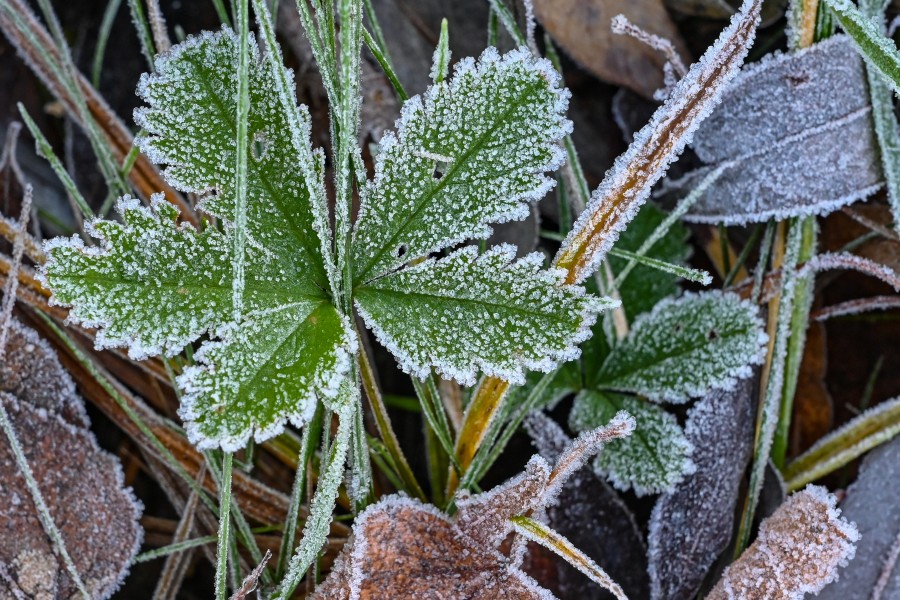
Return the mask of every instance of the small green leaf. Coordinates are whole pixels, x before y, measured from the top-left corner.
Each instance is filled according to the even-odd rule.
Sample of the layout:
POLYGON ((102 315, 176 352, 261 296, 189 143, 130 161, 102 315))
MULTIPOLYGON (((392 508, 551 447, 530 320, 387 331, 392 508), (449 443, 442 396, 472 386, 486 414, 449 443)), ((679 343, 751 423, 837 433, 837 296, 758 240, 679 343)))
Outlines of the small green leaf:
POLYGON ((539 200, 554 184, 543 172, 559 167, 565 155, 557 142, 572 128, 565 116, 569 93, 560 87, 560 78, 548 61, 533 58, 527 50, 517 50, 501 56, 491 47, 477 61, 467 57, 457 64, 452 78, 432 86, 424 95, 414 97, 404 104, 397 134, 389 131, 380 142, 374 177, 364 189, 353 241, 354 282, 363 284, 414 259, 473 237, 487 238, 491 230, 489 224, 524 218, 528 213, 528 201, 539 200))
POLYGON ((631 489, 639 496, 670 491, 687 475, 694 472, 695 466, 691 459, 693 447, 684 434, 675 417, 660 407, 644 400, 631 396, 585 390, 577 395, 569 419, 571 428, 579 432, 588 431, 606 423, 620 410, 624 410, 633 416, 637 426, 631 436, 609 442, 593 462, 597 473, 607 477, 616 488, 625 491, 631 489))
POLYGON ((610 354, 596 378, 599 388, 642 394, 655 401, 682 403, 716 388, 728 388, 738 379, 749 376, 751 365, 760 363, 764 353, 766 338, 757 307, 732 294, 709 292, 701 294, 687 294, 682 298, 661 301, 650 313, 644 314, 635 321, 628 335, 610 354))
POLYGON ((403 370, 420 378, 427 377, 432 366, 444 376, 472 386, 479 370, 515 383, 524 383, 525 369, 549 371, 559 362, 578 357, 577 345, 586 339, 599 311, 610 304, 587 294, 580 286, 562 286, 563 272, 541 270, 543 258, 538 252, 514 262, 515 247, 499 244, 480 257, 475 246, 468 246, 440 260, 432 259, 381 278, 356 290, 356 307, 378 339, 397 357, 403 370))

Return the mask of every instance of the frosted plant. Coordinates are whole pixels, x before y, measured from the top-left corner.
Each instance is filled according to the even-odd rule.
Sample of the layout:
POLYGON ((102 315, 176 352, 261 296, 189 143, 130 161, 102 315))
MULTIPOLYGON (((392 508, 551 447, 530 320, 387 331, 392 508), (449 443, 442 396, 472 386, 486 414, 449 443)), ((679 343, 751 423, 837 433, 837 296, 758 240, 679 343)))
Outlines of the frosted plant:
POLYGON ((635 423, 632 417, 623 412, 617 414, 604 426, 587 433, 563 450, 553 467, 540 456, 532 457, 522 474, 487 492, 472 496, 462 496, 457 500, 458 512, 452 518, 430 506, 402 496, 389 496, 370 506, 355 520, 351 541, 345 546, 332 571, 312 597, 319 600, 366 599, 412 597, 482 598, 489 592, 490 597, 508 599, 553 599, 553 595, 520 569, 520 556, 502 551, 501 544, 514 531, 548 546, 593 580, 612 592, 619 600, 626 598, 620 587, 588 558, 568 544, 566 540, 539 522, 526 517, 531 512, 538 512, 551 503, 567 478, 605 443, 627 436, 633 431, 635 423))
POLYGON ((240 306, 234 298, 237 177, 234 94, 239 58, 237 35, 226 29, 193 37, 156 59, 156 74, 143 76, 138 92, 148 105, 135 111, 136 120, 148 133, 138 144, 155 162, 167 165, 165 176, 175 188, 203 196, 198 208, 224 224, 199 230, 177 222, 179 212, 159 194, 148 208, 125 196, 118 204, 123 223, 96 219, 85 226, 102 244, 89 248, 76 238, 51 240, 43 275, 56 303, 72 307, 71 320, 99 329, 97 347, 125 346, 133 358, 178 354, 184 346, 210 334, 178 381, 183 391, 182 413, 190 439, 200 447, 240 448, 251 435, 262 441, 278 433, 287 420, 300 427, 310 418, 317 399, 333 402, 358 350, 348 308, 351 302, 407 372, 421 377, 431 370, 470 384, 479 370, 512 381, 523 381, 525 369, 551 370, 557 362, 575 357, 603 303, 575 285, 562 285, 562 272, 542 269, 539 253, 515 261, 512 248, 503 246, 480 256, 470 247, 405 268, 405 264, 470 238, 488 236, 491 224, 526 216, 528 201, 541 198, 553 183, 543 172, 559 167, 563 154, 556 142, 572 128, 564 113, 568 96, 548 62, 520 50, 501 56, 491 48, 478 60, 460 60, 452 77, 405 103, 396 133, 388 132, 380 142, 374 178, 366 182, 349 252, 334 251, 325 204, 323 154, 310 148, 308 111, 283 100, 294 93, 275 44, 266 55, 250 44, 246 228, 242 257, 245 273, 240 306))
POLYGON ((727 569, 716 586, 706 597, 710 600, 736 600, 742 598, 757 597, 775 600, 801 600, 807 594, 815 594, 838 577, 838 569, 844 566, 853 558, 859 534, 855 526, 842 518, 840 510, 836 508, 836 498, 821 487, 809 486, 802 491, 795 493, 771 516, 762 522, 757 540, 727 569))
POLYGON ((671 491, 685 476, 694 472, 693 448, 674 416, 652 402, 681 404, 715 390, 732 389, 738 380, 749 377, 754 364, 760 363, 764 355, 767 338, 755 306, 731 294, 708 292, 661 300, 651 312, 638 316, 626 337, 611 350, 600 336, 594 336, 585 349, 583 388, 576 397, 569 424, 576 431, 590 430, 619 410, 626 410, 635 415, 638 425, 635 435, 611 444, 595 461, 596 472, 606 475, 618 489, 632 489, 640 495, 671 491))

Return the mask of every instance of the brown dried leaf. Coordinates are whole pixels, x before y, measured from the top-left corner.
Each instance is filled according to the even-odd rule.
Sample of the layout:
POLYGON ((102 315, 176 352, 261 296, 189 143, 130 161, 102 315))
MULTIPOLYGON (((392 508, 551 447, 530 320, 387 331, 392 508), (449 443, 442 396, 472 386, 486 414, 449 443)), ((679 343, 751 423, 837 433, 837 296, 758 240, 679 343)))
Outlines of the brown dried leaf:
POLYGON ((845 566, 853 556, 859 533, 854 525, 841 518, 835 497, 821 487, 808 486, 805 490, 795 493, 771 516, 762 523, 757 540, 727 570, 706 600, 727 600, 757 598, 769 600, 800 600, 808 593, 815 594, 837 577, 839 567, 845 566))
MULTIPOLYGON (((124 489, 124 477, 117 459, 99 448, 92 434, 85 428, 71 424, 59 415, 20 400, 5 392, 0 392, 0 399, 9 417, 48 509, 81 578, 92 598, 108 598, 120 585, 141 542, 143 533, 138 522, 142 508, 129 489, 124 489)), ((20 595, 38 599, 81 598, 65 568, 59 560, 40 522, 31 496, 8 443, 0 443, 0 515, 0 570, 6 573, 0 579, 0 589, 7 597, 20 595)))
POLYGON ((535 16, 554 39, 574 60, 604 81, 627 87, 650 99, 655 91, 663 86, 663 66, 666 60, 659 52, 639 41, 629 37, 613 34, 610 25, 612 18, 622 13, 633 23, 648 32, 670 40, 682 58, 689 58, 689 52, 679 33, 660 0, 534 0, 535 16))

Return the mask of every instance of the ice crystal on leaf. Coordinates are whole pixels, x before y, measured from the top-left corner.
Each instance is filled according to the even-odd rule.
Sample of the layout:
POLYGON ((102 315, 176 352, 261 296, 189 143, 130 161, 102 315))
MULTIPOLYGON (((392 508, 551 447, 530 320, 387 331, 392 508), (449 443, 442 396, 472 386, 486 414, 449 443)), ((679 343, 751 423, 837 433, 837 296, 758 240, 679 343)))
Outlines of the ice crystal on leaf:
POLYGON ((756 307, 732 294, 710 292, 701 294, 686 294, 683 298, 666 300, 657 304, 653 311, 638 318, 627 336, 607 358, 596 379, 600 388, 638 393, 658 402, 683 403, 712 389, 730 388, 736 380, 750 375, 750 365, 758 363, 763 357, 766 339, 756 307))
POLYGON ((468 246, 442 259, 432 259, 384 277, 358 290, 356 302, 360 313, 381 342, 401 358, 401 367, 419 377, 427 376, 431 364, 442 374, 472 386, 478 370, 517 383, 524 383, 525 368, 549 371, 556 363, 578 357, 574 345, 586 339, 598 311, 608 305, 584 293, 582 287, 561 285, 565 274, 559 270, 541 271, 543 256, 535 252, 515 262, 515 247, 498 245, 479 257, 476 246, 468 246))
POLYGON ((526 218, 528 211, 527 202, 541 199, 554 183, 543 173, 561 166, 564 154, 557 142, 572 129, 564 114, 570 93, 560 87, 560 77, 547 60, 536 59, 524 48, 501 56, 491 47, 477 61, 466 57, 455 66, 453 77, 405 103, 396 133, 388 132, 380 141, 374 179, 365 187, 353 242, 354 273, 358 281, 366 282, 419 257, 473 237, 487 238, 491 230, 489 224, 526 218))
MULTIPOLYGON (((526 369, 548 369, 574 356, 604 304, 577 286, 563 285, 561 272, 542 269, 539 254, 513 262, 514 249, 503 245, 479 257, 473 248, 398 270, 411 260, 490 231, 489 224, 526 216, 529 201, 539 199, 553 184, 544 172, 558 167, 564 157, 558 142, 572 127, 564 115, 568 97, 551 65, 521 49, 501 56, 491 48, 478 60, 461 60, 453 76, 405 103, 397 132, 383 136, 373 180, 362 184, 361 207, 349 257, 330 231, 322 152, 311 148, 307 108, 295 104, 290 72, 283 68, 279 48, 270 38, 266 54, 250 43, 246 213, 238 214, 237 89, 240 43, 235 33, 227 29, 193 37, 157 58, 155 74, 143 75, 137 92, 147 104, 135 111, 135 121, 147 132, 137 143, 154 162, 166 165, 165 176, 176 189, 201 196, 198 208, 219 221, 200 230, 178 223, 178 211, 157 194, 148 209, 127 196, 118 202, 122 223, 98 219, 86 227, 101 245, 89 248, 79 239, 51 241, 42 275, 57 303, 71 307, 71 320, 98 329, 98 347, 127 346, 132 358, 174 354, 204 337, 196 359, 178 378, 188 436, 198 446, 236 450, 252 436, 261 441, 277 434, 287 421, 302 427, 320 399, 337 410, 340 387, 358 347, 347 308, 353 304, 407 371, 422 377, 432 369, 470 384, 479 370, 521 382, 526 369)), ((272 33, 263 15, 262 31, 272 33)))
POLYGON ((627 438, 613 441, 594 459, 594 468, 597 473, 607 477, 616 489, 625 490, 632 489, 640 496, 657 493, 670 490, 687 475, 694 472, 695 466, 691 458, 693 448, 674 416, 660 407, 633 396, 584 390, 577 396, 570 417, 570 426, 577 431, 587 431, 606 421, 619 410, 624 410, 633 415, 636 423, 635 432, 627 438))

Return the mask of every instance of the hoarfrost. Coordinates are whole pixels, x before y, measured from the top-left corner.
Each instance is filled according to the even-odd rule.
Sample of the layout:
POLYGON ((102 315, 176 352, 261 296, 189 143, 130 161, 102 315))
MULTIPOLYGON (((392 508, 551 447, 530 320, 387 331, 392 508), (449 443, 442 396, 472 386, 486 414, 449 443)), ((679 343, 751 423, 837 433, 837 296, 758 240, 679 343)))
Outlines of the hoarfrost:
POLYGON ((730 389, 736 381, 750 375, 752 365, 760 363, 764 355, 767 338, 755 306, 731 293, 707 292, 700 294, 685 294, 682 298, 663 300, 650 312, 636 319, 628 335, 610 354, 596 376, 598 388, 638 393, 658 402, 684 403, 691 397, 702 396, 712 389, 730 389))
POLYGON ((853 558, 859 534, 855 526, 841 518, 841 511, 835 507, 836 498, 821 487, 810 486, 794 494, 770 517, 763 521, 756 541, 727 569, 714 589, 706 596, 707 600, 735 600, 752 597, 763 597, 770 600, 801 600, 807 594, 816 594, 826 585, 837 578, 839 568, 845 566, 853 558))
POLYGON ((788 54, 777 53, 745 67, 722 97, 722 103, 697 131, 692 144, 699 158, 708 165, 666 184, 664 191, 686 191, 692 188, 712 170, 723 167, 722 175, 699 197, 686 218, 692 221, 735 225, 803 215, 825 214, 873 194, 884 182, 879 163, 864 65, 847 36, 834 36, 809 48, 788 54))
POLYGON ((637 134, 626 152, 618 157, 599 187, 593 192, 588 206, 578 218, 556 257, 555 264, 569 270, 569 282, 581 282, 594 272, 609 249, 649 195, 651 188, 665 172, 671 162, 678 156, 697 128, 718 103, 722 92, 737 73, 754 39, 761 4, 761 0, 745 0, 727 28, 674 88, 667 102, 656 111, 648 124, 637 134))
POLYGON ((570 427, 576 431, 587 431, 608 420, 611 415, 623 409, 633 416, 635 431, 630 437, 610 442, 594 460, 593 465, 596 473, 607 478, 616 489, 625 491, 632 489, 639 496, 669 491, 696 469, 692 459, 693 448, 674 416, 658 406, 639 398, 616 394, 585 390, 576 395, 575 403, 569 416, 570 427))
POLYGON ((744 471, 750 458, 753 438, 755 376, 741 381, 733 390, 715 390, 700 399, 689 412, 685 433, 687 439, 694 447, 693 459, 697 467, 696 472, 689 475, 670 492, 661 496, 654 507, 649 523, 648 546, 648 560, 651 583, 651 599, 656 600, 688 600, 694 597, 712 564, 728 545, 732 535, 735 508, 744 471))
POLYGON ((363 190, 359 216, 355 226, 352 253, 356 281, 367 282, 412 260, 474 237, 486 238, 491 230, 488 224, 523 219, 528 215, 528 201, 541 199, 554 183, 543 173, 561 166, 565 155, 557 142, 571 130, 571 124, 564 116, 570 94, 560 86, 560 77, 547 60, 534 58, 525 47, 501 56, 491 47, 477 61, 466 57, 455 65, 453 78, 433 86, 405 103, 395 132, 387 132, 380 142, 373 180, 363 190), (441 166, 427 156, 431 154, 451 159, 441 166))
POLYGON ((480 256, 475 246, 465 247, 442 259, 430 259, 381 278, 356 290, 356 307, 379 341, 397 357, 403 370, 420 378, 427 376, 432 366, 443 376, 467 385, 474 384, 478 371, 516 383, 524 383, 526 369, 548 372, 558 364, 579 356, 577 345, 589 337, 598 312, 613 303, 587 295, 580 286, 562 285, 563 273, 558 270, 542 270, 543 255, 534 252, 516 262, 514 247, 501 243, 480 256))

